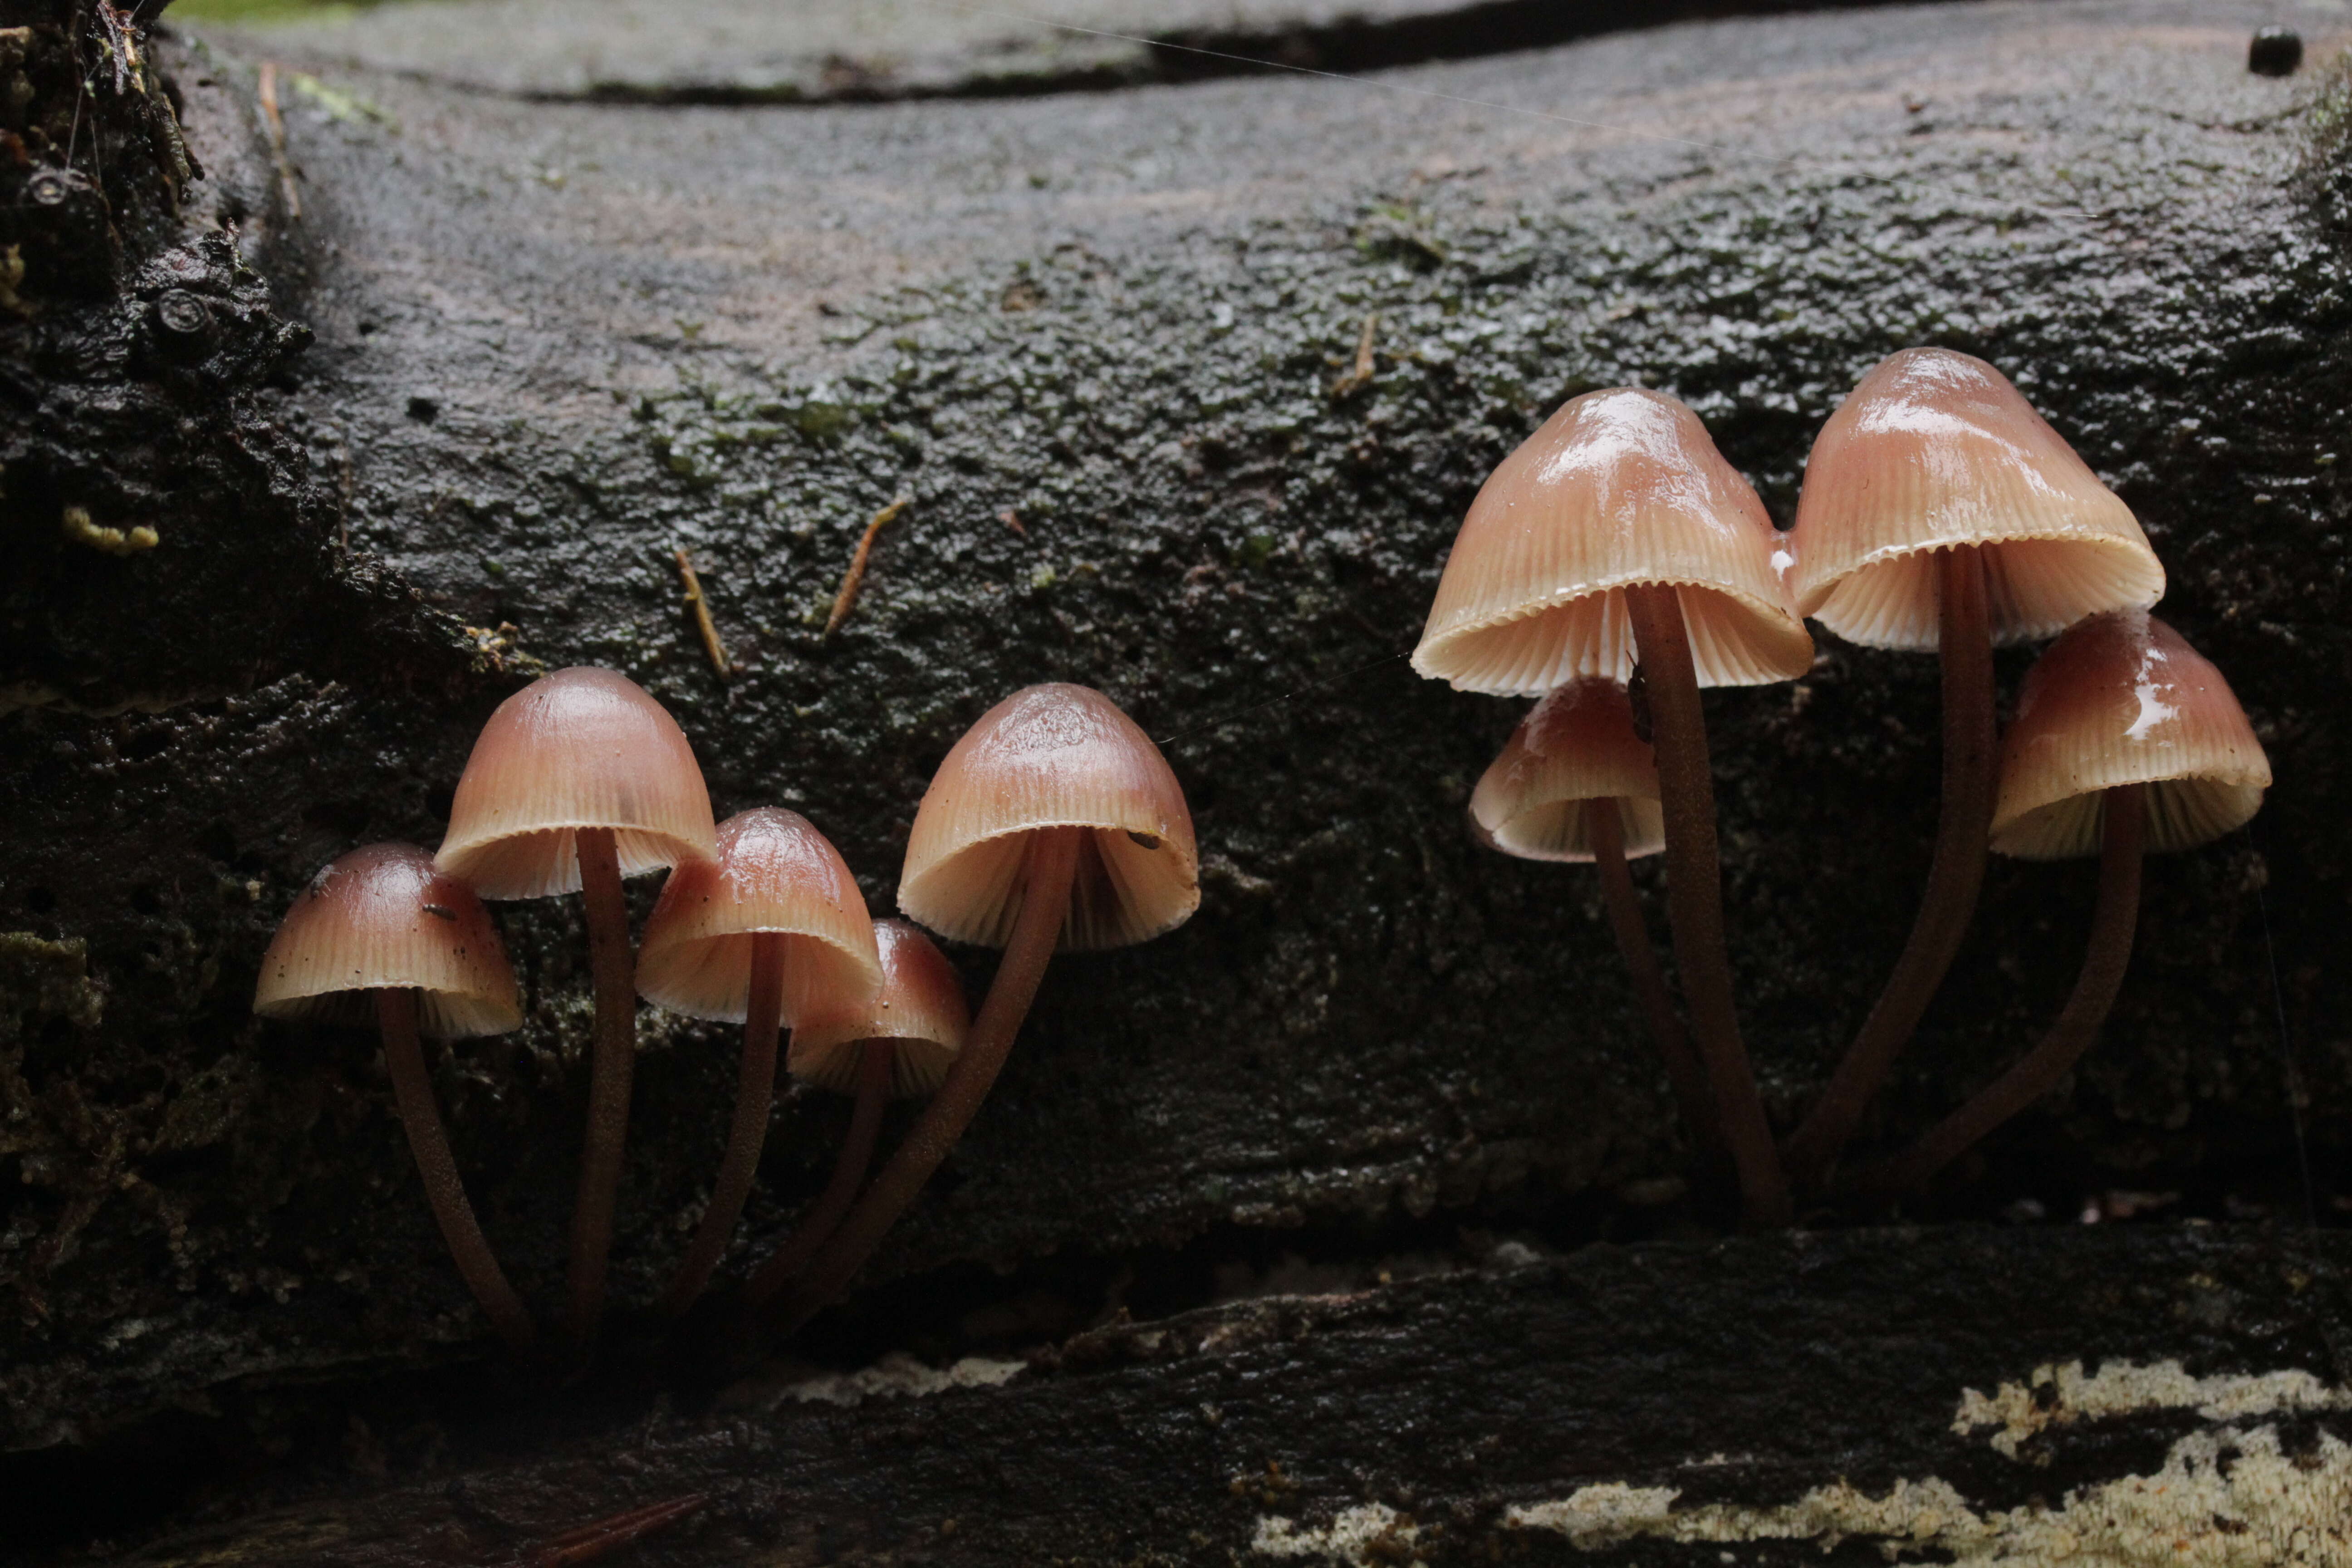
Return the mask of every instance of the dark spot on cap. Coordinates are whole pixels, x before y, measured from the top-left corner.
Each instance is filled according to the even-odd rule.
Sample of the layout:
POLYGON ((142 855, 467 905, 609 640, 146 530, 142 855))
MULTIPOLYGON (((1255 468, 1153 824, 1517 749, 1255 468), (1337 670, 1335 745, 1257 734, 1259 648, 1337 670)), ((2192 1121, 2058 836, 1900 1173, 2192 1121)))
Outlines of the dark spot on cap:
POLYGON ((1132 842, 1146 850, 1156 850, 1161 847, 1163 840, 1157 836, 1129 830, 1127 835, 1132 842))
POLYGON ((2283 77, 2294 74, 2302 63, 2304 45, 2299 34, 2289 27, 2273 26, 2261 28, 2254 33, 2249 47, 2248 69, 2255 74, 2273 77, 2283 77))

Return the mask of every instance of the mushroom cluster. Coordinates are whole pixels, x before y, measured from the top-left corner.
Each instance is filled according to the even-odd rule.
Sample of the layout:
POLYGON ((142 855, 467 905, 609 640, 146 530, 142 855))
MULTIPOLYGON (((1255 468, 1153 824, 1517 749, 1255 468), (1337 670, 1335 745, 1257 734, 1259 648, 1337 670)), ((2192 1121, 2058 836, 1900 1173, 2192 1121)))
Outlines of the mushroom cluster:
MULTIPOLYGON (((1493 472, 1474 500, 1440 581, 1413 667, 1468 691, 1539 698, 1469 799, 1475 836, 1504 854, 1595 865, 1613 935, 1703 1163, 1729 1174, 1748 1225, 1786 1224, 1798 1202, 1843 1189, 1908 1191, 2061 1079, 2094 1040, 2120 987, 2137 928, 2142 855, 2203 844, 2248 820, 2271 780, 2263 750, 2221 675, 2150 613, 2164 573, 2134 516, 1992 365, 1945 349, 1911 349, 1874 368, 1823 427, 1810 457, 1794 529, 1783 534, 1689 408, 1659 393, 1622 387, 1572 398, 1493 472), (1795 679, 1814 663, 1806 618, 1852 643, 1938 653, 1944 699, 1942 818, 1920 910, 1894 969, 1831 1079, 1785 1142, 1775 1141, 1741 1031, 1727 937, 1702 689, 1795 679), (2099 896, 2080 981, 2044 1039, 1906 1152, 1841 1180, 1838 1158, 1955 957, 1991 854, 2100 858, 2099 896), (2050 637, 2004 740, 1997 736, 1994 645, 2050 637), (1629 862, 1663 857, 1676 984, 1655 952, 1629 862)), ((601 1319, 629 1115, 637 1001, 743 1026, 737 1103, 707 1206, 660 1308, 675 1317, 702 1296, 736 1229, 768 1136, 782 1032, 792 1074, 856 1100, 830 1182, 736 1297, 736 1342, 793 1329, 843 1291, 970 1125, 1000 1073, 1055 952, 1139 943, 1183 923, 1199 905, 1197 847, 1184 795, 1155 743, 1100 692, 1066 683, 1027 687, 984 714, 947 754, 915 815, 898 889, 900 910, 945 938, 1003 950, 987 996, 971 1015, 952 969, 915 924, 872 921, 848 865, 806 817, 766 806, 717 823, 686 734, 646 692, 613 671, 575 668, 551 673, 502 703, 476 742, 438 853, 376 844, 335 860, 294 904, 265 960, 255 1010, 269 1016, 375 1025, 426 1196, 460 1272, 496 1330, 519 1352, 533 1344, 533 1321, 473 1215, 439 1121, 420 1040, 511 1031, 522 1019, 516 984, 484 901, 583 894, 595 1000, 588 1108, 571 1238, 564 1339, 578 1355, 601 1319), (668 876, 633 952, 622 879, 658 869, 668 876), (894 1151, 873 1171, 887 1099, 929 1096, 894 1151)))
POLYGON ((738 1099, 708 1205, 659 1308, 676 1317, 701 1297, 734 1232, 760 1163, 773 1107, 780 1033, 793 1032, 785 1060, 793 1076, 856 1096, 851 1125, 830 1183, 740 1294, 744 1331, 802 1321, 846 1285, 979 1111, 1055 951, 1139 942, 1183 922, 1198 904, 1197 858, 1189 811, 1172 772, 1151 741, 1101 693, 1070 684, 1030 687, 992 709, 949 753, 917 814, 899 898, 908 914, 946 936, 1006 949, 976 1023, 948 961, 913 924, 871 919, 850 868, 808 819, 779 807, 751 809, 716 825, 698 765, 678 724, 646 692, 614 671, 576 667, 550 674, 503 702, 482 730, 454 795, 447 835, 436 856, 400 843, 369 846, 333 861, 294 902, 263 961, 255 1012, 289 1020, 378 1026, 400 1113, 433 1210, 460 1273, 498 1333, 519 1353, 536 1344, 534 1319, 499 1265, 472 1210, 444 1132, 420 1039, 507 1033, 523 1021, 518 985, 484 900, 583 895, 594 1002, 588 1110, 571 1239, 563 1336, 575 1358, 593 1342, 602 1314, 629 1115, 639 998, 688 1016, 743 1025, 738 1099), (874 1181, 867 1183, 886 1099, 929 1094, 932 1100, 874 1181), (669 873, 633 952, 622 879, 657 870, 669 873))
POLYGON ((1898 352, 1871 371, 1824 426, 1810 455, 1794 529, 1782 534, 1688 408, 1654 392, 1615 388, 1573 398, 1492 473, 1464 521, 1412 661, 1465 690, 1541 698, 1471 796, 1472 830, 1483 844, 1527 858, 1593 862, 1636 997, 1702 1157, 1728 1158, 1748 1224, 1785 1224, 1795 1195, 1910 1190, 2054 1084, 2092 1043, 2119 988, 2136 928, 2141 853, 2204 844, 2250 819, 2271 779, 2267 761, 2226 681, 2149 610, 2163 595, 2164 572, 2134 516, 1996 368, 1968 354, 1927 347, 1898 352), (1774 1142, 1739 1029, 1724 932, 1717 846, 1699 687, 1793 679, 1811 667, 1805 618, 1860 646, 1938 652, 1944 699, 1942 815, 1927 887, 1906 947, 1832 1077, 1784 1144, 1774 1142), (1837 1162, 1874 1093, 1926 1013, 1970 924, 1988 855, 2102 858, 2099 900, 2081 980, 2048 1037, 1906 1153, 1841 1182, 1837 1162), (1659 849, 1690 1044, 1650 940, 1626 861, 1659 849), (1993 646, 2057 637, 2027 678, 2009 736, 1997 745, 1993 646))

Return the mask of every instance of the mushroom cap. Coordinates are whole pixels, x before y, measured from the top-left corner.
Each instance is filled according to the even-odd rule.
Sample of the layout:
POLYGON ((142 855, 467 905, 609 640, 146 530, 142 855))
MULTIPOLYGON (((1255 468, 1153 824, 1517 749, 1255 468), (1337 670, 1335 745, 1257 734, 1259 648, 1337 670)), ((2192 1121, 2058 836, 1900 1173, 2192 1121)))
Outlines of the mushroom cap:
POLYGON ((856 879, 833 845, 803 816, 768 806, 737 814, 717 828, 718 858, 684 862, 672 872, 645 925, 636 964, 637 991, 649 1001, 676 1012, 707 1019, 742 1022, 748 1015, 755 934, 776 933, 783 939, 782 1019, 788 1024, 835 1006, 856 1005, 872 994, 883 977, 874 928, 856 879))
POLYGON ((1983 547, 1991 630, 1996 643, 2048 637, 2092 614, 2154 605, 2164 590, 2164 572, 2134 516, 1995 367, 1972 356, 1939 348, 1903 350, 1874 366, 1825 424, 1811 448, 1790 541, 1796 559, 1791 579, 1800 608, 1842 638, 1865 646, 1933 651, 1940 638, 1934 551, 1964 545, 1983 547))
POLYGON ((2130 784, 2146 784, 2146 847, 2152 851, 2189 848, 2228 833, 2254 816, 2273 776, 2265 753, 2223 676, 2167 625, 2143 610, 2098 615, 2069 630, 2042 654, 2024 680, 2016 719, 2003 739, 1990 847, 2022 858, 2051 859, 2097 854, 2101 842, 2105 789, 2130 784))
POLYGON ((1636 734, 1627 690, 1612 680, 1591 679, 1570 683, 1549 694, 1528 713, 1474 789, 1469 809, 1476 837, 1500 852, 1529 859, 1583 862, 1596 858, 1587 831, 1587 812, 1614 803, 1623 823, 1624 854, 1630 858, 1658 852, 1664 846, 1663 815, 1653 749, 1636 734))
POLYGON ((1811 644, 1775 562, 1780 538, 1751 488, 1718 453, 1696 414, 1675 399, 1647 390, 1622 388, 1585 394, 1569 401, 1487 477, 1459 531, 1412 663, 1418 672, 1470 691, 1537 697, 1580 677, 1629 679, 1635 656, 1622 589, 1662 584, 1678 588, 1700 685, 1757 684, 1795 678, 1811 667, 1811 644))
POLYGON ((582 888, 575 835, 583 826, 614 829, 621 873, 626 877, 716 855, 714 826, 705 783, 688 740, 672 717, 635 682, 612 670, 577 666, 552 672, 503 701, 483 728, 455 792, 448 829, 436 859, 443 869, 464 879, 487 900, 527 899, 570 893, 582 888))
POLYGON ((963 1043, 971 1019, 961 979, 938 948, 917 928, 900 920, 884 920, 874 923, 884 973, 880 988, 865 1005, 835 1010, 798 1024, 792 1037, 786 1063, 793 1076, 841 1093, 856 1091, 861 1044, 869 1039, 886 1039, 896 1045, 891 1093, 902 1097, 928 1094, 939 1088, 963 1043))
POLYGON ((252 1009, 258 1016, 361 1026, 374 1020, 371 993, 388 987, 419 992, 418 1027, 426 1037, 457 1037, 509 1032, 522 1023, 516 981, 496 930, 482 902, 462 882, 439 870, 423 849, 404 843, 379 843, 351 851, 322 868, 291 905, 264 956, 252 1009))
POLYGON ((1195 835, 1182 791, 1156 744, 1107 697, 1087 687, 1052 682, 1018 690, 984 714, 951 748, 925 794, 912 828, 898 895, 903 913, 951 939, 1000 947, 1008 940, 1021 906, 1030 835, 1044 828, 1085 827, 1060 951, 1099 949, 1141 942, 1181 924, 1199 904, 1195 835))

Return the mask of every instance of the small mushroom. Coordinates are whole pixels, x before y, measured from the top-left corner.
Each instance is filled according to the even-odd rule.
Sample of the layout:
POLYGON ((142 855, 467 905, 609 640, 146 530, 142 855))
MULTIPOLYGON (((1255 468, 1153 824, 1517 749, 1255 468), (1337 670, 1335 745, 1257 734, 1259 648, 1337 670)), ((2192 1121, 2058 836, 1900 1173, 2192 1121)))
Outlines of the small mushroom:
POLYGON ((1547 696, 1524 720, 1473 791, 1469 810, 1475 835, 1489 847, 1520 858, 1595 864, 1617 944, 1693 1139, 1711 1158, 1727 1154, 1704 1071, 1677 1015, 1627 868, 1627 860, 1660 852, 1664 843, 1657 773, 1651 747, 1637 735, 1626 690, 1612 680, 1595 678, 1575 680, 1547 696))
POLYGON ((1948 349, 1902 350, 1873 369, 1824 425, 1811 453, 1791 540, 1794 591, 1803 610, 1837 636, 1864 646, 1941 653, 1943 676, 1943 803, 1935 855, 1914 926, 1876 1003, 1787 1149, 1791 1177, 1801 1189, 1818 1188, 1939 986, 1972 919, 1983 875, 1994 773, 1993 645, 2051 637, 2094 613, 2153 605, 2163 592, 2164 572, 2132 514, 1994 366, 1948 349))
POLYGON ((866 1005, 812 1018, 795 1026, 787 1063, 795 1078, 856 1098, 851 1122, 829 1183, 784 1243, 755 1273, 744 1292, 747 1310, 760 1311, 779 1297, 840 1223, 869 1167, 887 1098, 924 1096, 938 1090, 966 1038, 971 1018, 961 984, 951 966, 927 936, 907 921, 885 919, 873 924, 884 973, 881 986, 866 1005))
POLYGON ((263 959, 253 1005, 257 1016, 359 1026, 373 1018, 380 1030, 396 1105, 435 1215, 462 1276, 499 1335, 518 1352, 533 1343, 533 1323, 480 1231, 449 1149, 421 1049, 419 1035, 453 1038, 509 1032, 522 1022, 516 984, 495 928, 478 900, 414 846, 385 842, 353 850, 323 868, 293 903, 263 959))
POLYGON ((1754 684, 1792 679, 1811 668, 1811 646, 1775 560, 1780 539, 1753 490, 1718 453, 1695 413, 1658 393, 1620 387, 1574 397, 1488 476, 1459 531, 1412 662, 1418 671, 1471 691, 1538 696, 1580 676, 1626 681, 1638 661, 1649 700, 1664 824, 1670 918, 1683 985, 1750 1224, 1784 1224, 1790 1215, 1787 1189, 1738 1026, 1722 921, 1719 857, 1699 686, 1754 684))
POLYGON ((503 701, 481 731, 458 784, 436 865, 491 900, 583 893, 595 1002, 588 1118, 571 1239, 568 1333, 577 1344, 592 1341, 601 1310, 631 1098, 635 1049, 635 980, 622 879, 716 855, 714 825, 702 775, 685 735, 660 705, 627 678, 604 668, 569 668, 546 676, 503 701))
POLYGON ((817 1257, 779 1315, 785 1331, 805 1321, 846 1285, 969 1125, 1000 1071, 1054 952, 1108 948, 1145 941, 1181 924, 1198 906, 1197 856, 1192 821, 1180 785, 1155 744, 1099 691, 1057 683, 1029 687, 993 707, 950 750, 918 809, 900 883, 899 908, 916 921, 950 938, 1004 948, 990 991, 939 1092, 817 1257))
POLYGON ((2017 717, 2002 743, 2000 794, 1991 828, 1991 848, 2005 855, 2039 859, 2099 855, 2100 880, 2084 963, 2061 1016, 2035 1047, 1867 1184, 1888 1191, 1915 1190, 1977 1141, 2053 1089, 2094 1042, 2120 987, 2133 945, 2139 901, 2142 854, 2191 848, 2236 829, 2256 814, 2272 775, 2264 752, 2221 671, 2157 617, 2135 609, 2087 619, 2053 643, 2027 675, 2017 717))
POLYGON ((646 924, 636 970, 637 989, 648 1001, 688 1016, 744 1024, 739 1089, 727 1147, 706 1211, 661 1306, 670 1315, 681 1314, 699 1294, 726 1247, 753 1180, 772 1109, 779 1026, 813 1016, 863 1005, 884 977, 873 925, 854 877, 835 848, 806 818, 786 809, 759 808, 734 816, 718 826, 716 861, 688 861, 674 870, 646 924))

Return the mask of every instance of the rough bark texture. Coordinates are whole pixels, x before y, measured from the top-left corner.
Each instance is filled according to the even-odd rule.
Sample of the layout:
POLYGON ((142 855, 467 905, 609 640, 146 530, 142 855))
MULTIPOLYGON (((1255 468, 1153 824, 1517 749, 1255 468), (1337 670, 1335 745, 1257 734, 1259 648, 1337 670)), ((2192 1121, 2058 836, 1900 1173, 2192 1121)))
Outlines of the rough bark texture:
MULTIPOLYGON (((1632 380, 1688 399, 1785 521, 1811 430, 1878 355, 1933 340, 1999 363, 2139 512, 2173 576, 2165 615, 2228 672, 2272 750, 2280 783, 2252 836, 2150 866, 2141 947, 2110 1026, 2067 1093, 1962 1166, 1923 1214, 2074 1213, 2108 1188, 2180 1193, 2171 1213, 2304 1212, 2261 894, 2327 1214, 2352 1092, 2341 926, 2347 875, 2342 409, 2352 402, 2340 96, 2319 66, 2283 82, 2244 73, 2252 5, 1951 6, 1712 24, 1406 73, 1390 89, 1271 78, 1039 100, 786 109, 592 106, 506 99, 341 63, 276 73, 289 144, 280 169, 247 60, 160 42, 153 89, 116 89, 84 12, 0 4, 28 163, 0 155, 0 205, 26 272, 0 307, 0 1447, 29 1451, 5 1477, 70 1507, 103 1459, 169 1470, 200 1449, 256 1488, 359 1388, 407 1389, 415 1440, 350 1440, 359 1474, 427 1462, 488 1342, 420 1201, 368 1040, 257 1026, 247 1003, 268 931, 318 864, 370 838, 433 841, 476 725, 541 664, 610 663, 648 685, 695 738, 719 811, 790 803, 839 842, 879 911, 928 772, 962 727, 1011 687, 1051 678, 1099 685, 1160 737, 1193 802, 1207 859, 1201 916, 1150 947, 1058 963, 990 1108, 816 1352, 1002 1352, 1242 1289, 1291 1251, 1355 1269, 1396 1252, 1694 1234, 1671 1102, 1606 940, 1598 890, 1475 849, 1460 814, 1517 708, 1416 682, 1402 664, 1460 511, 1487 468, 1566 395, 1632 380), (99 143, 121 288, 71 294, 90 231, 27 226, 25 183, 78 96, 99 143), (865 518, 905 490, 852 619, 817 636, 865 518), (670 552, 690 548, 740 676, 720 681, 683 609, 670 552), (154 93, 170 89, 205 177, 164 201, 154 93), (1331 394, 1375 312, 1375 376, 1331 394)), ((1733 948, 1752 1055, 1785 1131, 1892 962, 1925 868, 1936 804, 1936 665, 1828 642, 1806 681, 1711 697, 1733 948)), ((533 1009, 524 1032, 442 1058, 436 1083, 487 1231, 542 1315, 554 1306, 585 1077, 589 984, 572 907, 500 911, 533 1009)), ((1994 865, 1978 926, 1867 1138, 1881 1149, 1939 1117, 2032 1040, 2063 999, 2089 914, 2087 868, 1994 865)), ((724 1138, 732 1068, 728 1033, 648 1014, 614 1281, 617 1307, 643 1308, 676 1264, 724 1138)), ((2078 1355, 2209 1355, 2212 1370, 2277 1371, 2271 1342, 2152 1319, 2128 1342, 2048 1331, 1997 1366, 1929 1342, 1904 1407, 1924 1434, 1962 1386, 2078 1355)), ((1504 1400, 1535 1309, 1585 1287, 1455 1279, 1354 1312, 1350 1356, 1420 1312, 1486 1358, 1504 1400)), ((2105 1301, 2198 1236, 2052 1234, 1926 1247, 1951 1302, 1988 1279, 2032 1304, 2022 1265, 1959 1262, 1969 1247, 2023 1248, 2105 1301)), ((739 1275, 822 1184, 846 1105, 804 1095, 782 1102, 730 1274, 739 1275)), ((1070 1475, 1060 1521, 1003 1520, 998 1553, 1189 1554, 1189 1533, 1070 1475)), ((1689 1322, 1794 1412, 1811 1397, 1725 1292, 1689 1322)), ((1341 1444, 1312 1375, 1268 1363, 1267 1427, 1341 1444)), ((1388 1421, 1467 1422, 1397 1330, 1388 1421)), ((975 1449, 1025 1467, 1045 1418, 971 1393, 975 1449)), ((1741 1418, 1675 1458, 1792 1441, 1803 1416, 1741 1418)), ((1181 1410, 1201 1367, 1119 1373, 1150 1409, 1181 1410)), ((1690 1238, 1643 1255, 1671 1273, 1721 1257, 1690 1238)), ((1639 1480, 1664 1458, 1546 1471, 1639 1480)), ((1776 1504, 1795 1474, 1757 1472, 1744 1500, 1776 1504)), ((1608 1252, 1542 1279, 1606 1280, 1608 1252)))

